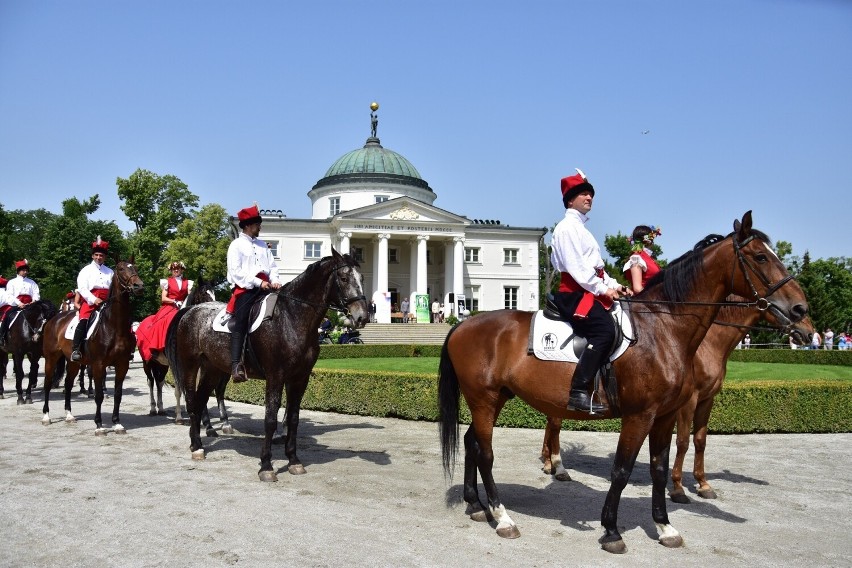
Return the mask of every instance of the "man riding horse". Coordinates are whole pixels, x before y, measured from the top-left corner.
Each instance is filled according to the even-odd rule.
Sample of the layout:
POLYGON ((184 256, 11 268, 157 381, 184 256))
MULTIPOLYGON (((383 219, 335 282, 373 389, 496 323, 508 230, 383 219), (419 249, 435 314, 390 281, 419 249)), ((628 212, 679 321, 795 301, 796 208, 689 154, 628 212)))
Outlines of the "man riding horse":
POLYGON ((239 226, 242 230, 240 234, 229 246, 227 254, 227 280, 235 286, 227 306, 227 313, 231 316, 228 325, 231 332, 231 380, 235 383, 247 381, 247 377, 242 359, 248 327, 251 305, 262 291, 279 289, 281 285, 276 264, 271 251, 265 242, 257 238, 260 232, 262 220, 257 204, 238 211, 239 226))
POLYGON ((630 295, 630 290, 605 273, 599 246, 592 234, 584 226, 588 219, 587 214, 591 210, 595 191, 582 172, 577 168, 578 174, 561 179, 562 200, 566 209, 565 216, 555 227, 551 243, 552 247, 551 263, 561 274, 559 290, 554 296, 556 305, 563 319, 570 321, 577 334, 586 338, 587 344, 579 359, 573 374, 568 405, 568 409, 589 411, 595 413, 604 412, 607 408, 594 402, 589 392, 595 375, 609 353, 615 337, 615 332, 609 310, 620 295, 630 295))
POLYGON ((0 346, 6 343, 6 337, 10 323, 16 313, 25 306, 40 299, 39 287, 33 280, 28 277, 29 271, 29 265, 27 259, 23 259, 15 262, 17 276, 6 283, 6 292, 10 305, 0 309, 2 320, 0 323, 0 346))
POLYGON ((102 240, 100 234, 92 244, 92 263, 88 264, 79 272, 77 280, 77 288, 83 300, 79 313, 79 321, 73 337, 71 360, 75 362, 80 361, 82 357, 82 350, 89 324, 89 320, 93 312, 107 299, 114 274, 113 270, 104 265, 109 245, 107 241, 102 240))

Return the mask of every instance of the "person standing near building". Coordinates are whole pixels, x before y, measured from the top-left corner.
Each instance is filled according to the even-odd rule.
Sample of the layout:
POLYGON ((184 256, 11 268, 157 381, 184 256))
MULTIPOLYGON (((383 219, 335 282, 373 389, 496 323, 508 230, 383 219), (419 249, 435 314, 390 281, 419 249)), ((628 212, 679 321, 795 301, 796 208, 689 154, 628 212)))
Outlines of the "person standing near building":
POLYGON ((247 378, 242 359, 248 327, 251 306, 257 296, 265 291, 279 289, 281 285, 276 264, 272 253, 265 242, 259 239, 262 221, 258 207, 255 205, 239 211, 237 216, 241 233, 229 246, 227 254, 227 273, 228 281, 235 286, 227 306, 227 313, 231 316, 228 325, 231 332, 231 379, 234 383, 245 382, 247 378))
POLYGON ((6 341, 6 336, 10 322, 16 312, 25 306, 40 299, 39 287, 33 280, 28 277, 29 271, 29 265, 27 259, 23 259, 15 262, 17 276, 7 282, 6 292, 10 299, 11 303, 11 308, 7 310, 0 323, 0 345, 4 345, 6 341))
POLYGON ((438 323, 439 314, 440 310, 440 304, 436 298, 431 305, 431 319, 432 323, 438 323))
POLYGON ((587 339, 587 344, 578 361, 572 378, 568 406, 569 410, 600 412, 607 410, 603 405, 594 403, 593 396, 589 394, 595 375, 609 352, 615 337, 614 327, 609 311, 620 295, 631 295, 630 291, 605 272, 599 246, 592 234, 585 227, 596 191, 579 168, 576 175, 561 179, 562 202, 566 210, 564 218, 555 227, 551 243, 552 248, 551 263, 561 274, 559 290, 554 296, 556 305, 563 318, 570 321, 576 332, 587 339))
POLYGON ((409 323, 409 310, 410 304, 408 298, 404 297, 401 302, 400 307, 402 314, 402 319, 403 323, 409 323))
POLYGON ((73 337, 71 360, 77 363, 82 357, 82 351, 91 315, 109 296, 109 291, 114 273, 110 268, 104 265, 109 245, 107 241, 102 240, 100 234, 92 244, 92 262, 81 269, 77 279, 77 289, 83 301, 78 316, 79 320, 73 337))
POLYGON ((833 345, 834 333, 830 328, 826 328, 823 335, 823 339, 824 349, 829 350, 833 350, 833 345))

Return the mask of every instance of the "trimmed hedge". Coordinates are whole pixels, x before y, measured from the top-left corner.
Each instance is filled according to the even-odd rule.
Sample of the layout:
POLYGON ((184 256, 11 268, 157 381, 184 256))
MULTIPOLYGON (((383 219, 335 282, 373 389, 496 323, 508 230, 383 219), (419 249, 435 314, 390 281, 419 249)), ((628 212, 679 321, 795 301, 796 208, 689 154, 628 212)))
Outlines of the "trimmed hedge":
MULTIPOLYGON (((766 381, 726 385, 716 399, 709 426, 711 433, 735 434, 752 433, 815 433, 852 431, 852 385, 832 382, 808 381, 793 384, 766 381)), ((436 376, 430 374, 344 371, 315 369, 302 404, 304 409, 350 414, 432 421, 438 420, 436 376)), ((539 428, 545 427, 545 416, 517 398, 507 403, 497 422, 497 426, 539 428)), ((226 396, 230 399, 263 406, 265 382, 250 381, 237 385, 229 384, 226 396)), ((620 428, 620 420, 566 421, 562 427, 572 430, 618 432, 620 428)), ((462 399, 461 422, 469 423, 470 415, 462 399)))
POLYGON ((440 357, 442 345, 425 345, 405 344, 347 345, 330 344, 321 346, 318 359, 378 358, 407 357, 440 357))
POLYGON ((729 360, 740 362, 783 363, 825 365, 852 366, 852 350, 842 350, 778 349, 737 349, 732 352, 729 360))

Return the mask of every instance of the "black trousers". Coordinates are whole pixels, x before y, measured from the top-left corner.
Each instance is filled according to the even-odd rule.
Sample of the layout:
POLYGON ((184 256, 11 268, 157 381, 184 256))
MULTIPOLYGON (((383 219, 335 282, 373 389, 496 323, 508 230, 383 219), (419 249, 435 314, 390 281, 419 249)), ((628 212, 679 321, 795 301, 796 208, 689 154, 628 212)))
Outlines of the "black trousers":
POLYGON ((234 304, 234 311, 228 324, 231 334, 231 358, 232 364, 238 362, 242 359, 242 354, 249 325, 251 306, 261 293, 261 288, 248 289, 237 297, 234 304))
POLYGON ((579 303, 583 296, 583 292, 556 292, 554 296, 554 301, 561 315, 566 319, 570 321, 577 334, 586 338, 589 346, 594 346, 594 350, 607 355, 615 339, 615 331, 612 321, 612 315, 599 302, 595 301, 586 318, 577 318, 573 315, 579 303))

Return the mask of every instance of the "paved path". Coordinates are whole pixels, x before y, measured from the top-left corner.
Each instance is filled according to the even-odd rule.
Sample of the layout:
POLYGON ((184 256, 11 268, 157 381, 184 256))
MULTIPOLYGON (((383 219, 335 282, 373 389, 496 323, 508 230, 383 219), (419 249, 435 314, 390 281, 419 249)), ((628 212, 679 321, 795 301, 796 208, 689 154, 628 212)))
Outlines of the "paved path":
MULTIPOLYGON (((852 435, 777 435, 711 436, 708 447, 708 473, 720 499, 668 507, 671 521, 684 537, 685 547, 673 550, 658 545, 650 508, 647 451, 643 450, 622 500, 619 518, 629 553, 617 557, 599 550, 600 515, 617 435, 601 433, 564 433, 563 456, 575 481, 559 483, 541 472, 537 454, 543 433, 532 429, 499 429, 495 436, 495 474, 502 498, 523 535, 518 540, 504 541, 486 524, 471 522, 462 512, 459 469, 449 485, 442 475, 436 424, 303 411, 299 442, 300 455, 309 472, 303 476, 287 475, 281 446, 274 447, 279 483, 263 484, 257 478, 262 413, 259 407, 230 403, 236 435, 204 439, 209 457, 200 463, 190 460, 187 429, 160 417, 148 417, 147 389, 139 365, 134 363, 124 389, 123 420, 127 435, 94 436, 94 402, 75 395, 72 407, 80 422, 65 425, 59 394, 52 395, 53 424, 41 426, 41 389, 33 406, 16 406, 15 398, 0 399, 0 469, 3 481, 0 487, 0 566, 474 566, 748 566, 851 566, 852 548, 852 435)), ((112 398, 106 400, 106 418, 111 414, 112 398)), ((167 398, 172 416, 172 393, 167 398)))

